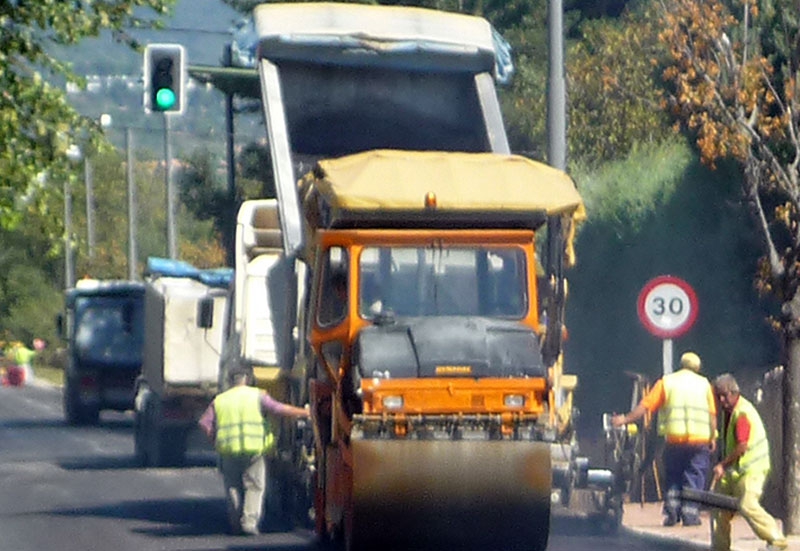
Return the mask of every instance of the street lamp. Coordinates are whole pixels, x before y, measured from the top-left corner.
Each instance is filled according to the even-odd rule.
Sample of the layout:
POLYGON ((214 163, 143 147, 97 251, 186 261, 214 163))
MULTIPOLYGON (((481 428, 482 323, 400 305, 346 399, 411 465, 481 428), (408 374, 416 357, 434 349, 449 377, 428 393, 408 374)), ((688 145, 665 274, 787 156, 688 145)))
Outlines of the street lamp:
MULTIPOLYGON (((72 241, 72 206, 71 183, 71 174, 64 179, 64 243, 65 265, 65 289, 73 288, 75 283, 72 241)), ((66 151, 66 156, 71 162, 76 163, 80 161, 82 156, 80 148, 76 145, 72 143, 66 151)))
MULTIPOLYGON (((94 205, 93 182, 93 167, 88 150, 84 156, 84 177, 86 201, 87 246, 89 259, 94 257, 95 242, 94 205)), ((101 128, 105 129, 110 127, 112 123, 112 117, 108 114, 104 113, 98 119, 101 128)))

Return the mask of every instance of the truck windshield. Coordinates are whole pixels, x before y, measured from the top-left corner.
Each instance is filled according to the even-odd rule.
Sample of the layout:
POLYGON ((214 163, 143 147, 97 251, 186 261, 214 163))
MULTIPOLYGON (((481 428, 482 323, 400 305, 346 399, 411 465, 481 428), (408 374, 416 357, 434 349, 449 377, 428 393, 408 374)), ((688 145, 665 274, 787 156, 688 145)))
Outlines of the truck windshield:
POLYGON ((144 335, 143 301, 125 297, 80 297, 76 300, 74 313, 75 325, 74 350, 84 362, 138 364, 141 360, 144 335))
POLYGON ((381 314, 391 313, 397 316, 479 316, 518 319, 524 317, 528 306, 526 263, 524 251, 514 247, 461 247, 455 248, 370 247, 362 250, 359 262, 360 279, 359 312, 363 318, 372 319, 381 314))

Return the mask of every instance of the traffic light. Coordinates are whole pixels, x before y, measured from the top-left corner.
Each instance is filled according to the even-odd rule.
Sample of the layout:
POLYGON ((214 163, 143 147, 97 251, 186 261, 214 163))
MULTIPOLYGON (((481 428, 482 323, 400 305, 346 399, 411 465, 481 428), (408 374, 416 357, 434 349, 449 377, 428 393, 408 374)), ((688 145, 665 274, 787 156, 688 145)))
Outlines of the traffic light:
POLYGON ((150 44, 145 47, 144 58, 144 107, 146 112, 183 113, 185 98, 185 64, 184 46, 177 44, 150 44))

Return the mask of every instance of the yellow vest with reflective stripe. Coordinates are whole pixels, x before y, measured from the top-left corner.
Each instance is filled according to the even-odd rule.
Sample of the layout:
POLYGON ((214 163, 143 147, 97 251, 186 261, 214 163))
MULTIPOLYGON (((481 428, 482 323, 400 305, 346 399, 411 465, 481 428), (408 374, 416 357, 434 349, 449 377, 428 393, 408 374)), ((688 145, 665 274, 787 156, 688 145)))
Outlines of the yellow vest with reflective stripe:
POLYGON ((216 431, 215 448, 222 455, 257 455, 264 454, 272 448, 274 442, 274 438, 261 411, 261 399, 262 391, 258 388, 247 386, 236 386, 217 396, 214 401, 214 406, 216 418, 216 431))
POLYGON ((659 434, 673 439, 686 439, 693 442, 710 442, 714 436, 711 429, 711 413, 709 405, 708 396, 711 391, 709 381, 704 377, 689 369, 682 369, 663 377, 663 383, 665 395, 665 401, 659 413, 659 434))
POLYGON ((737 403, 733 410, 724 435, 725 451, 726 456, 732 453, 736 446, 735 429, 738 418, 744 414, 750 423, 750 432, 746 450, 734 465, 730 467, 727 473, 732 480, 736 480, 746 473, 767 473, 771 468, 767 435, 760 416, 754 406, 742 396, 739 396, 737 403))

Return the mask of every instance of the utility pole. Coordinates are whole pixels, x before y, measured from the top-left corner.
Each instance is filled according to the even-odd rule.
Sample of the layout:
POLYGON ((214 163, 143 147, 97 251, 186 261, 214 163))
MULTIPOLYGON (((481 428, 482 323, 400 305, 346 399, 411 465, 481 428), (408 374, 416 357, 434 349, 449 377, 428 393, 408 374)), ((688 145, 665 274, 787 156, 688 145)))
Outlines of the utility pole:
POLYGON ((134 175, 133 142, 132 128, 126 126, 125 133, 125 137, 126 159, 127 163, 126 172, 127 176, 128 228, 128 279, 133 281, 137 279, 137 250, 136 235, 137 231, 136 194, 134 175))
POLYGON ((95 241, 94 216, 94 210, 93 205, 94 201, 93 190, 93 169, 91 161, 89 157, 88 147, 84 154, 84 177, 86 201, 87 246, 88 248, 88 256, 90 259, 94 257, 95 241))
POLYGON ((564 60, 563 29, 563 8, 561 0, 550 0, 548 24, 549 36, 548 117, 548 163, 552 166, 561 170, 566 170, 566 93, 564 60))
MULTIPOLYGON (((232 92, 227 92, 225 100, 227 147, 227 182, 229 217, 232 222, 229 227, 223 233, 224 243, 226 251, 226 262, 229 267, 235 267, 235 228, 237 216, 235 173, 235 147, 234 114, 233 104, 234 96, 232 92)), ((228 43, 225 48, 223 60, 226 67, 230 67, 232 63, 232 44, 228 43)))
MULTIPOLYGON (((548 163, 555 168, 566 171, 566 94, 564 73, 563 38, 563 9, 561 0, 549 0, 548 24, 549 44, 548 107, 547 113, 548 139, 548 163)), ((549 354, 555 354, 561 347, 561 329, 563 324, 564 310, 556 305, 562 304, 565 293, 565 285, 563 275, 563 228, 561 216, 550 216, 547 226, 548 279, 552 296, 548 312, 550 329, 546 338, 545 347, 549 354)), ((557 408, 562 406, 565 399, 563 393, 558 393, 555 398, 557 408)), ((555 383, 558 387, 561 374, 561 369, 553 369, 555 383)))
POLYGON ((64 181, 63 191, 64 197, 64 244, 65 266, 65 289, 70 289, 74 287, 74 271, 72 251, 72 201, 70 175, 64 181))

